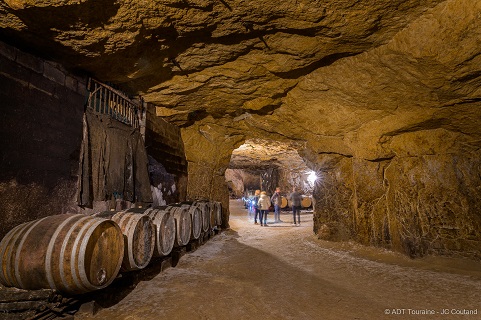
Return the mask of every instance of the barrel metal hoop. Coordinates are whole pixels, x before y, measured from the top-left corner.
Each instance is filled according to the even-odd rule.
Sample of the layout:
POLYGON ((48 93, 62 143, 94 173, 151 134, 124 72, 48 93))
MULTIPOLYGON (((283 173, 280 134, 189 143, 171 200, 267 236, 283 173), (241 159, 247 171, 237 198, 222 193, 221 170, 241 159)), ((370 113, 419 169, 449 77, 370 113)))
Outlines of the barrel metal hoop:
POLYGON ((115 221, 120 227, 121 223, 126 215, 124 211, 120 211, 116 213, 109 219, 115 221))
POLYGON ((143 213, 143 214, 148 215, 153 211, 156 210, 155 208, 151 207, 149 208, 147 208, 143 213))
MULTIPOLYGON (((163 245, 162 248, 162 254, 164 255, 168 255, 172 250, 175 240, 175 220, 173 216, 169 214, 165 214, 164 217, 166 220, 164 224, 164 229, 163 234, 165 234, 169 235, 168 243, 168 247, 164 249, 163 245), (169 228, 169 220, 172 227, 169 228), (173 231, 172 233, 172 228, 174 229, 173 231), (168 232, 165 231, 167 230, 168 232)), ((162 244, 164 244, 164 241, 162 241, 162 244)))
POLYGON ((34 228, 41 222, 47 218, 48 217, 45 217, 35 222, 27 231, 23 236, 23 237, 18 247, 17 247, 15 259, 15 277, 20 288, 24 288, 18 268, 20 258, 20 254, 24 243, 29 234, 32 230, 34 228))
POLYGON ((155 224, 159 223, 159 218, 158 218, 159 216, 163 211, 159 209, 155 209, 157 210, 154 210, 150 213, 148 215, 149 217, 153 222, 155 224))
MULTIPOLYGON (((156 234, 155 236, 156 227, 153 223, 150 218, 146 217, 148 218, 146 222, 148 226, 148 228, 150 232, 150 236, 149 241, 150 245, 149 252, 148 251, 149 257, 141 264, 136 264, 136 265, 139 269, 143 269, 145 267, 149 264, 154 252, 155 248, 156 234), (152 233, 152 226, 154 230, 154 233, 152 233), (154 238, 153 244, 152 241, 152 237, 154 238)), ((139 219, 144 219, 145 216, 141 215, 139 219)), ((142 226, 145 227, 145 225, 142 226)))
POLYGON ((139 268, 139 265, 135 262, 133 254, 133 234, 135 230, 135 227, 138 222, 142 217, 141 215, 138 215, 134 217, 130 217, 130 219, 127 224, 125 228, 125 232, 127 237, 127 244, 128 248, 127 251, 128 253, 129 267, 134 268, 139 268))
POLYGON ((58 289, 56 285, 55 284, 53 277, 52 262, 52 255, 55 242, 59 234, 68 222, 69 223, 73 218, 78 218, 78 215, 72 215, 72 216, 64 220, 57 228, 53 234, 48 245, 45 258, 45 268, 47 280, 51 289, 58 289))
MULTIPOLYGON (((77 244, 81 236, 83 231, 87 228, 88 224, 85 224, 80 230, 75 238, 70 255, 70 273, 72 274, 72 278, 77 288, 81 290, 86 290, 79 282, 77 278, 77 273, 75 269, 75 256, 76 252, 77 244)), ((65 253, 65 249, 69 241, 73 231, 74 231, 78 224, 85 220, 90 219, 99 219, 97 218, 92 218, 89 216, 85 216, 76 221, 70 228, 68 232, 62 245, 62 249, 60 251, 60 257, 64 257, 65 253)), ((59 265, 60 273, 60 279, 62 280, 62 284, 70 291, 72 291, 72 289, 68 284, 65 278, 64 259, 60 259, 60 267, 59 265)))
POLYGON ((20 232, 33 222, 23 224, 19 225, 12 229, 7 235, 1 242, 0 251, 0 265, 2 269, 2 272, 0 272, 0 278, 2 283, 8 286, 14 285, 11 280, 11 277, 7 277, 8 272, 11 268, 11 256, 13 251, 11 245, 9 250, 7 253, 6 251, 13 237, 16 236, 15 243, 18 236, 18 232, 20 232), (7 256, 4 262, 4 255, 8 255, 7 256))
POLYGON ((183 210, 181 214, 182 214, 182 218, 184 227, 184 231, 183 234, 185 237, 183 240, 184 245, 187 245, 190 239, 190 237, 192 230, 191 216, 187 210, 183 210), (190 228, 187 227, 190 226, 190 228))
POLYGON ((15 267, 14 263, 12 267, 12 260, 11 262, 12 256, 14 251, 12 247, 17 241, 19 237, 23 232, 23 230, 27 229, 30 225, 34 223, 34 221, 17 226, 8 233, 8 239, 6 238, 1 241, 4 243, 5 249, 2 249, 0 258, 2 269, 2 274, 5 273, 5 285, 10 286, 14 286, 16 285, 14 277, 15 267), (10 244, 10 250, 3 252, 8 248, 8 244, 10 244), (5 262, 4 263, 3 258, 6 254, 5 262), (3 272, 3 266, 5 267, 3 272))
MULTIPOLYGON (((91 283, 87 277, 85 269, 85 255, 80 255, 77 266, 78 268, 80 280, 85 287, 89 289, 95 290, 107 286, 110 282, 114 280, 114 277, 111 277, 111 281, 105 283, 100 286, 96 286, 91 283)), ((99 225, 109 220, 94 218, 91 225, 88 224, 81 229, 85 229, 88 225, 88 229, 81 243, 80 247, 79 252, 86 252, 87 244, 90 239, 92 234, 96 229, 99 225)), ((75 264, 73 257, 71 262, 73 266, 74 262, 75 264)), ((117 266, 120 268, 120 265, 117 266)), ((79 239, 79 237, 76 238, 79 239)))

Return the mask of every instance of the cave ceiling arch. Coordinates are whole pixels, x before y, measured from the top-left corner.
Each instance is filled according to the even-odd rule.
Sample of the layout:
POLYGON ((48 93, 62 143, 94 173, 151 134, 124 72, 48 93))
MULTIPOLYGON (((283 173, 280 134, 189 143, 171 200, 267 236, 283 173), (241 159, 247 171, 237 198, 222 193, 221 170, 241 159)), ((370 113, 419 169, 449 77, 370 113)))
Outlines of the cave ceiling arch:
POLYGON ((142 95, 144 99, 157 107, 157 114, 182 127, 213 124, 223 127, 227 135, 243 135, 243 139, 267 137, 276 140, 297 141, 313 152, 375 159, 393 156, 395 146, 400 145, 398 135, 431 129, 450 141, 463 139, 472 144, 478 139, 481 97, 481 2, 469 0, 393 0, 269 1, 188 0, 138 1, 47 0, 40 1, 5 0, 0 3, 0 35, 4 40, 61 62, 73 69, 83 70, 100 79, 117 84, 129 92, 142 95))

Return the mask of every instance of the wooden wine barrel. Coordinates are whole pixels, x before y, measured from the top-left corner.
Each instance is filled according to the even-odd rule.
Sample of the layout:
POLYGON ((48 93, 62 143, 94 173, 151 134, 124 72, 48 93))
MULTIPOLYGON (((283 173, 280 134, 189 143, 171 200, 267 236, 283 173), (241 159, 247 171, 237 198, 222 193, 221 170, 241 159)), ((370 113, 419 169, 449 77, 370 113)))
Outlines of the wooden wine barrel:
POLYGON ((177 206, 179 207, 172 207, 170 210, 174 218, 175 222, 175 238, 174 247, 184 246, 188 244, 191 234, 191 230, 192 224, 190 215, 188 211, 185 207, 177 206))
POLYGON ((213 201, 214 213, 215 224, 219 227, 222 223, 222 206, 221 202, 215 201, 213 201))
POLYGON ((308 208, 312 205, 312 201, 310 197, 306 196, 304 197, 302 197, 301 204, 302 207, 304 208, 308 208))
POLYGON ((106 287, 114 280, 120 270, 124 253, 124 242, 122 233, 119 227, 115 222, 105 219, 79 214, 62 214, 47 217, 19 225, 10 231, 0 242, 0 281, 3 285, 32 290, 52 288, 64 293, 74 294, 92 291, 106 287))
POLYGON ((216 221, 216 217, 215 212, 216 210, 214 202, 210 201, 209 200, 208 204, 210 211, 209 209, 210 227, 211 230, 215 228, 216 228, 217 224, 216 221))
POLYGON ((282 196, 281 197, 281 202, 280 207, 283 209, 287 207, 288 205, 288 201, 286 197, 282 196))
POLYGON ((209 230, 210 226, 210 206, 208 202, 194 202, 193 205, 197 206, 199 209, 201 213, 202 221, 202 230, 203 232, 207 232, 209 230))
POLYGON ((173 216, 170 212, 171 207, 163 206, 149 209, 145 211, 145 214, 149 216, 153 222, 156 227, 156 243, 154 252, 154 256, 159 257, 167 256, 171 252, 174 245, 176 232, 175 225, 175 221, 173 216))
POLYGON ((148 264, 153 256, 156 238, 156 228, 149 216, 132 212, 121 211, 116 214, 110 219, 118 224, 124 236, 124 248, 125 250, 121 270, 126 271, 137 270, 145 268, 148 264))
POLYGON ((191 239, 197 239, 199 238, 202 231, 202 225, 203 223, 202 218, 202 214, 200 210, 197 206, 185 204, 182 204, 182 207, 187 209, 190 215, 191 219, 191 239))
POLYGON ((106 211, 95 214, 96 217, 98 217, 112 220, 118 224, 124 236, 124 254, 121 271, 129 271, 142 269, 146 267, 152 258, 155 245, 155 235, 156 231, 155 226, 149 217, 143 214, 146 209, 142 208, 134 208, 122 211, 106 211))

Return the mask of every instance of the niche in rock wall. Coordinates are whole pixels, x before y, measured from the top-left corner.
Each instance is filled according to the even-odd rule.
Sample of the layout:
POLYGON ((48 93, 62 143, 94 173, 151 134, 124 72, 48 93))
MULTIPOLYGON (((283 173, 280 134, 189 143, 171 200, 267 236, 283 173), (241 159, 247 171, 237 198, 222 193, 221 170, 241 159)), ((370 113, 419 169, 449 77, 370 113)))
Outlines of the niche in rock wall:
POLYGON ((149 162, 149 174, 150 178, 153 201, 152 206, 160 206, 172 203, 178 202, 180 197, 179 190, 176 184, 176 175, 168 173, 164 166, 153 158, 152 156, 148 156, 149 162))
POLYGON ((187 192, 187 179, 188 173, 187 162, 180 130, 177 126, 171 124, 164 120, 156 114, 156 107, 150 104, 146 104, 145 141, 146 149, 149 156, 149 173, 152 191, 153 201, 153 205, 162 205, 181 201, 185 201, 187 192))

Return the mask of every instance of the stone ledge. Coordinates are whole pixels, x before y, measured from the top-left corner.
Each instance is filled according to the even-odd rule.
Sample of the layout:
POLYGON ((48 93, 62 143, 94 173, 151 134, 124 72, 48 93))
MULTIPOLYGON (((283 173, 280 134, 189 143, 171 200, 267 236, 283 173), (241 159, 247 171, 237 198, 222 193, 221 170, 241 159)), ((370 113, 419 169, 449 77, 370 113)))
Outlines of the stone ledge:
POLYGON ((6 44, 2 42, 0 42, 0 54, 1 54, 11 60, 15 60, 16 56, 16 49, 13 47, 6 44))
POLYGON ((44 66, 44 76, 49 79, 62 85, 65 85, 65 81, 66 77, 64 73, 51 63, 45 61, 44 66))
POLYGON ((17 50, 16 62, 21 65, 38 73, 43 73, 44 69, 44 65, 43 61, 30 54, 17 50))
POLYGON ((87 92, 87 88, 86 83, 82 81, 78 81, 77 84, 78 84, 77 88, 77 92, 82 95, 85 95, 87 92))
POLYGON ((78 83, 77 79, 74 78, 70 76, 66 76, 65 81, 65 86, 70 89, 77 92, 78 88, 78 83))

